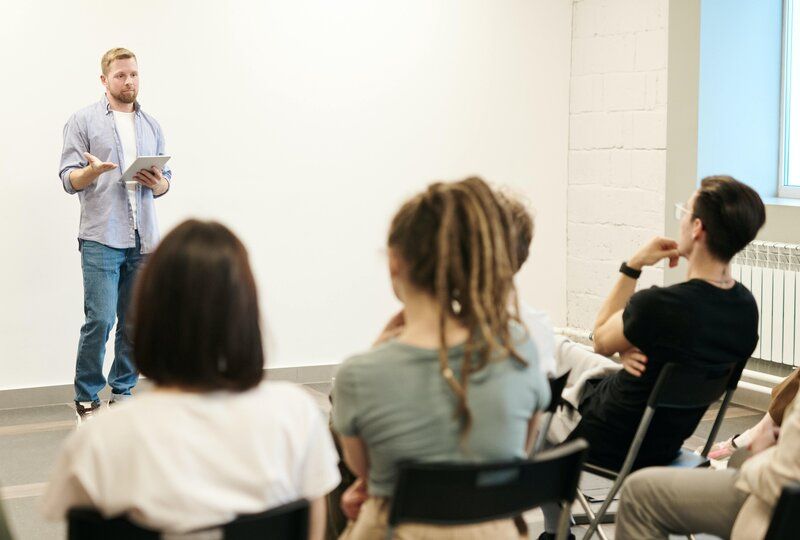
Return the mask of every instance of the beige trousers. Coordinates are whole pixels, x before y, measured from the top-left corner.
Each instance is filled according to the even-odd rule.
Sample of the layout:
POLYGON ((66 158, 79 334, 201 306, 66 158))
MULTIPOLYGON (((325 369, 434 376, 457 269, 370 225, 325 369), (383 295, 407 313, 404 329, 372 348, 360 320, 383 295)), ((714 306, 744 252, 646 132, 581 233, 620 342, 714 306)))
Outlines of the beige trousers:
POLYGON ((723 538, 729 538, 738 513, 749 495, 735 487, 737 471, 704 469, 679 470, 663 467, 654 467, 640 470, 627 478, 621 491, 620 504, 616 520, 615 540, 646 540, 667 539, 669 534, 707 533, 723 538))
MULTIPOLYGON (((443 526, 420 524, 402 524, 394 529, 393 540, 482 540, 486 539, 499 540, 522 540, 520 534, 512 519, 507 519, 473 525, 443 526)), ((338 540, 386 540, 387 528, 390 503, 386 498, 370 497, 361 507, 357 520, 349 524, 338 540)))

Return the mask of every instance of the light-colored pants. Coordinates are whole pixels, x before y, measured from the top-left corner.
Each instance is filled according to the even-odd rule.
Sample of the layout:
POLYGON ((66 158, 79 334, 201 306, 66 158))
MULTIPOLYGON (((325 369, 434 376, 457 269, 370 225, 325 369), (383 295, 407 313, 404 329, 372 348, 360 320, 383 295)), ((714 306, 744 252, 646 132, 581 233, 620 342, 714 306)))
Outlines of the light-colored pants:
MULTIPOLYGON (((561 444, 577 426, 581 418, 580 413, 576 410, 580 403, 585 383, 589 380, 600 378, 613 374, 621 369, 621 365, 613 361, 563 337, 556 336, 556 371, 558 375, 571 371, 561 397, 572 406, 559 408, 553 416, 551 425, 547 435, 547 442, 552 445, 561 444)), ((561 509, 555 502, 542 505, 546 532, 554 534, 557 530, 561 509)))
POLYGON ((554 415, 547 439, 552 444, 558 444, 564 441, 567 437, 577 426, 582 416, 577 412, 586 382, 590 380, 603 378, 620 370, 622 365, 604 356, 595 353, 584 346, 573 342, 564 337, 556 336, 556 371, 558 375, 571 371, 561 397, 572 407, 561 407, 554 415))
POLYGON ((736 518, 748 495, 735 487, 737 471, 729 469, 720 471, 709 469, 676 470, 675 468, 654 467, 638 471, 627 478, 622 489, 619 509, 617 513, 615 539, 620 540, 667 539, 669 534, 707 533, 724 538, 729 538, 736 518))
MULTIPOLYGON (((393 540, 400 540, 518 540, 522 539, 512 519, 500 520, 472 525, 444 526, 407 523, 394 528, 393 540)), ((383 498, 371 497, 363 503, 356 522, 350 522, 338 540, 385 540, 388 527, 388 519, 390 504, 388 499, 383 498)))

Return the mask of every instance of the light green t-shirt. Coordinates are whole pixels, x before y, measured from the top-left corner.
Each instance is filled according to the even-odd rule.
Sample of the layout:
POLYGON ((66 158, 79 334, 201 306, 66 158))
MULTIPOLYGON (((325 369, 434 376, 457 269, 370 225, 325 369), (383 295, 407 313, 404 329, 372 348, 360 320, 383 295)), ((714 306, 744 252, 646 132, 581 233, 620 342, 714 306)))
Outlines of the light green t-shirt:
MULTIPOLYGON (((373 496, 392 496, 398 463, 402 461, 493 461, 527 457, 524 450, 530 416, 548 405, 550 398, 549 386, 539 367, 536 347, 522 329, 515 326, 512 336, 515 351, 529 364, 525 366, 510 357, 495 359, 480 371, 471 375, 467 390, 467 402, 472 415, 472 427, 464 448, 460 444, 459 423, 455 415, 457 399, 439 370, 438 350, 426 349, 391 341, 345 361, 337 373, 333 393, 333 427, 343 435, 360 437, 367 445, 370 464, 368 491, 373 496)), ((450 366, 458 379, 465 347, 457 346, 448 350, 450 366)))

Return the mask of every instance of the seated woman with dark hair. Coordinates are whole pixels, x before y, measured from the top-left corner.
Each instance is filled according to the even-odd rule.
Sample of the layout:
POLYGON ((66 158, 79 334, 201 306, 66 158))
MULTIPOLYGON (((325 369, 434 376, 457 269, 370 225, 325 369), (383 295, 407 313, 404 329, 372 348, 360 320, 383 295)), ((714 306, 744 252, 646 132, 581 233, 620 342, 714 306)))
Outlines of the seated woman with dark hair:
MULTIPOLYGON (((472 178, 459 182, 435 184, 403 205, 392 221, 388 238, 390 276, 396 296, 403 304, 403 323, 398 335, 362 354, 347 359, 336 374, 333 404, 333 428, 340 435, 345 462, 359 479, 343 497, 343 508, 353 522, 340 538, 354 540, 385 539, 390 499, 394 491, 399 463, 408 460, 424 462, 508 460, 527 457, 533 439, 538 412, 549 404, 549 387, 539 367, 537 349, 519 322, 517 310, 513 277, 517 270, 517 242, 509 210, 482 179, 472 178)), ((520 535, 512 519, 506 519, 474 525, 449 527, 405 523, 396 529, 396 538, 518 539, 520 535)))
POLYGON ((138 280, 133 305, 133 341, 135 358, 141 372, 155 384, 155 389, 98 416, 70 436, 61 453, 43 503, 46 516, 61 519, 71 507, 93 507, 107 517, 124 516, 140 525, 166 532, 182 532, 223 524, 240 515, 257 513, 301 498, 311 501, 311 538, 321 538, 324 532, 325 494, 339 484, 338 460, 323 414, 309 394, 288 382, 262 382, 264 359, 256 288, 245 247, 231 231, 216 222, 186 221, 167 235, 148 261, 138 280))

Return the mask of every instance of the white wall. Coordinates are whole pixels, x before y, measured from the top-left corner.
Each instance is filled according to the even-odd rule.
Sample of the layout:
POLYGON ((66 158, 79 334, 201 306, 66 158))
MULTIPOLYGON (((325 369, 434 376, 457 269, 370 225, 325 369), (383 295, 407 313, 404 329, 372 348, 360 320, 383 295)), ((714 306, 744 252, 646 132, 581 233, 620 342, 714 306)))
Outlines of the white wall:
MULTIPOLYGON (((601 304, 615 282, 619 265, 650 237, 663 234, 666 167, 667 53, 668 0, 576 0, 574 4, 570 104, 568 221, 568 326, 580 329, 590 329, 601 304)), ((646 268, 639 287, 663 283, 663 268, 646 268)))
POLYGON ((3 77, 0 105, 0 174, 5 185, 0 200, 2 263, 0 267, 0 389, 70 383, 82 311, 82 284, 77 246, 78 198, 64 194, 57 176, 63 124, 73 111, 101 97, 99 56, 111 46, 126 46, 138 54, 141 77, 140 102, 163 126, 175 176, 172 191, 157 204, 163 232, 189 215, 212 218, 228 223, 246 242, 255 268, 271 344, 269 362, 273 367, 335 362, 366 345, 397 305, 389 289, 382 249, 389 219, 402 200, 434 179, 455 179, 474 172, 494 182, 513 184, 529 196, 538 214, 533 260, 519 280, 525 300, 549 310, 558 325, 566 319, 566 183, 571 4, 565 0, 483 2, 470 0, 382 2, 368 1, 141 1, 125 4, 88 0, 68 2, 41 1, 6 3, 0 10, 0 61, 3 77))

